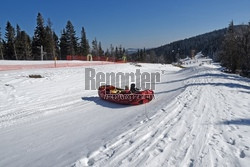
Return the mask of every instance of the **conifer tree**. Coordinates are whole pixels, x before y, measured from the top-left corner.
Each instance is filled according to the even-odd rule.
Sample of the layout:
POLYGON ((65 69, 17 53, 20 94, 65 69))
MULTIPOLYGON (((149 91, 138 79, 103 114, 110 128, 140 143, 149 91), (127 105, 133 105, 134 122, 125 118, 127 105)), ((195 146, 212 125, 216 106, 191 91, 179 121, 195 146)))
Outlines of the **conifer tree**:
POLYGON ((248 25, 244 26, 241 27, 241 35, 238 35, 242 37, 241 38, 238 48, 239 46, 240 52, 241 50, 239 58, 241 74, 245 76, 249 76, 250 78, 250 22, 248 25))
POLYGON ((115 58, 117 59, 119 55, 119 52, 117 47, 115 47, 115 58))
POLYGON ((37 24, 36 29, 35 29, 33 38, 32 43, 32 52, 35 60, 41 60, 41 47, 43 47, 43 49, 46 44, 46 34, 44 24, 44 20, 41 14, 42 13, 38 13, 37 18, 37 24))
POLYGON ((50 19, 48 19, 47 24, 47 26, 45 28, 45 37, 46 35, 45 42, 46 40, 45 44, 44 49, 47 53, 47 59, 51 60, 55 58, 56 54, 56 51, 54 37, 54 33, 52 29, 52 23, 50 19))
POLYGON ((19 59, 24 60, 28 59, 32 59, 31 54, 31 42, 30 37, 26 33, 25 31, 21 31, 21 28, 17 24, 16 31, 17 33, 15 41, 16 50, 17 56, 18 54, 19 59))
POLYGON ((21 54, 23 47, 21 46, 23 46, 21 34, 21 29, 17 23, 16 30, 16 36, 15 40, 16 52, 19 58, 19 59, 23 60, 24 59, 22 53, 21 54))
POLYGON ((228 69, 233 73, 235 73, 236 70, 239 62, 238 59, 238 55, 239 53, 237 37, 234 27, 233 20, 229 25, 227 33, 225 36, 225 40, 224 40, 222 45, 223 51, 221 54, 221 61, 222 65, 226 67, 228 69))
POLYGON ((126 51, 124 47, 122 52, 124 55, 126 51))
POLYGON ((24 31, 21 31, 21 38, 23 42, 23 51, 24 59, 26 60, 30 60, 34 59, 32 55, 32 52, 31 39, 28 34, 24 31))
POLYGON ((63 28, 60 39, 60 45, 59 43, 60 48, 60 52, 61 58, 62 60, 66 60, 66 56, 69 55, 68 48, 67 37, 65 28, 64 30, 63 28))
POLYGON ((108 48, 107 48, 104 54, 106 57, 110 57, 110 53, 108 48))
POLYGON ((67 41, 68 51, 70 55, 76 55, 78 50, 78 46, 77 41, 78 40, 76 36, 76 32, 75 32, 73 24, 72 25, 71 21, 67 21, 66 30, 66 35, 67 41))
POLYGON ((101 42, 99 42, 98 47, 98 55, 101 56, 105 53, 104 52, 101 45, 101 42))
POLYGON ((92 55, 94 56, 98 56, 98 43, 96 37, 92 42, 92 55))
POLYGON ((8 20, 5 31, 6 30, 5 36, 7 43, 6 41, 5 48, 5 54, 7 59, 14 60, 18 60, 17 53, 16 55, 15 40, 15 30, 14 28, 8 20))
POLYGON ((53 32, 53 39, 55 50, 55 57, 59 58, 60 59, 61 59, 60 54, 59 40, 59 39, 55 32, 53 32))
POLYGON ((1 27, 0 29, 0 57, 3 61, 4 58, 3 51, 3 44, 2 40, 1 27))
POLYGON ((85 31, 84 27, 82 27, 81 34, 80 49, 80 54, 86 56, 89 52, 90 47, 89 46, 88 40, 87 40, 85 31))
POLYGON ((110 46, 110 55, 114 60, 115 58, 114 48, 112 44, 110 46))
POLYGON ((119 55, 119 57, 120 59, 123 53, 122 52, 122 46, 120 44, 118 53, 119 55))

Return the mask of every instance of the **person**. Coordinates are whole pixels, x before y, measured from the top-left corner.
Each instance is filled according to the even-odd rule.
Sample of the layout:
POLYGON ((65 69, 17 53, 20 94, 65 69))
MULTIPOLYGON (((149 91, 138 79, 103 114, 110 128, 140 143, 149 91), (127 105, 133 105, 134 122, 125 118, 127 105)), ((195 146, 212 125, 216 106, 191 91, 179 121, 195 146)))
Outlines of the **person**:
POLYGON ((130 91, 133 93, 137 92, 138 91, 140 90, 134 86, 136 85, 133 83, 132 83, 130 87, 130 91))
POLYGON ((117 88, 111 90, 111 94, 117 94, 121 93, 121 91, 116 89, 117 88))

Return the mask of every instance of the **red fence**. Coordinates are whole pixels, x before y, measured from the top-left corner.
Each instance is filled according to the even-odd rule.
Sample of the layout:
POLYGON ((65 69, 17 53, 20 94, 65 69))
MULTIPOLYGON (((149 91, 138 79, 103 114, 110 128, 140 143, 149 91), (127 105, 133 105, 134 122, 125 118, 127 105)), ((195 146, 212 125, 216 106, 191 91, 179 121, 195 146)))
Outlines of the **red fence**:
MULTIPOLYGON (((92 61, 103 61, 118 62, 122 62, 120 63, 125 62, 121 59, 116 59, 111 57, 101 56, 93 56, 92 59, 92 61)), ((88 61, 88 60, 87 56, 70 55, 69 55, 67 56, 67 60, 79 60, 88 61)))

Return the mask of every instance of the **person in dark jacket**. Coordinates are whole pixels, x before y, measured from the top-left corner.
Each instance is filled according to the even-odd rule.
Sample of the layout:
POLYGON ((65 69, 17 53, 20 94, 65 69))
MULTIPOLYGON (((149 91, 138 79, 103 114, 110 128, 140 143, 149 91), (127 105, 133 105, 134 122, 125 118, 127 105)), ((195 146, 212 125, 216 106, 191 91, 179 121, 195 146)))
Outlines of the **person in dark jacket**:
POLYGON ((140 90, 134 86, 136 85, 133 83, 132 83, 130 87, 130 91, 133 93, 137 92, 138 91, 140 90))

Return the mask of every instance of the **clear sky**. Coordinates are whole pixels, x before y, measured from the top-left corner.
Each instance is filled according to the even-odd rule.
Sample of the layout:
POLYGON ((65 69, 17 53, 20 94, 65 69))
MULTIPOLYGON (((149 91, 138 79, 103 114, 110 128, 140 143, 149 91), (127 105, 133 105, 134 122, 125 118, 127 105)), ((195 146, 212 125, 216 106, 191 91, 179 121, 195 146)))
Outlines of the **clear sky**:
POLYGON ((104 49, 108 47, 112 44, 115 46, 121 45, 126 48, 148 48, 160 46, 174 41, 190 37, 215 30, 227 27, 230 21, 233 20, 235 24, 248 23, 250 20, 250 0, 9 0, 2 0, 0 7, 0 23, 1 31, 4 36, 7 21, 10 21, 13 26, 17 24, 30 35, 33 36, 36 25, 36 21, 37 13, 40 12, 46 21, 49 17, 52 20, 54 30, 59 37, 62 30, 65 26, 68 19, 72 22, 79 37, 82 25, 85 29, 87 37, 90 43, 95 37, 101 42, 104 49))

